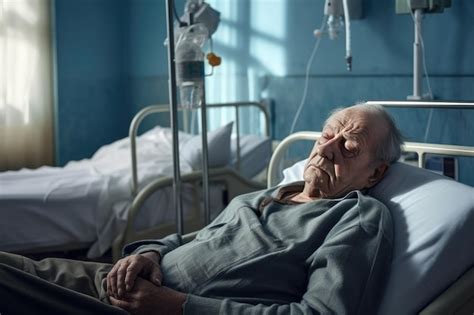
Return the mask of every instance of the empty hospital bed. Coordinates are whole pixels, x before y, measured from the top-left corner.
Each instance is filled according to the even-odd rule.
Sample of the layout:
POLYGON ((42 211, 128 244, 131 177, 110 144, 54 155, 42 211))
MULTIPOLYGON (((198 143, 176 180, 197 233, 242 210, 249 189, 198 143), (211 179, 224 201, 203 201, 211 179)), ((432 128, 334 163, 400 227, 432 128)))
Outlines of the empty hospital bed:
MULTIPOLYGON (((242 135, 239 129, 239 123, 235 123, 236 131, 236 136, 231 143, 231 167, 215 161, 217 156, 222 155, 223 148, 229 145, 214 135, 208 135, 210 192, 210 206, 212 218, 218 213, 214 210, 221 210, 235 196, 264 188, 266 184, 252 179, 266 169, 271 155, 271 146, 269 118, 269 114, 266 107, 262 103, 249 102, 247 103, 209 104, 208 108, 234 107, 236 122, 240 121, 239 114, 239 109, 243 107, 257 107, 264 118, 264 138, 254 135, 242 135)), ((138 186, 138 175, 135 137, 138 127, 145 117, 151 114, 167 111, 168 107, 158 106, 150 106, 137 114, 130 127, 132 174, 132 192, 136 195, 127 214, 126 226, 124 232, 117 235, 113 243, 113 259, 117 260, 121 255, 123 246, 136 240, 145 239, 159 238, 176 231, 176 225, 174 219, 175 212, 172 208, 172 199, 166 203, 168 208, 164 211, 154 212, 169 215, 168 220, 163 224, 153 224, 145 227, 139 222, 148 217, 142 214, 146 209, 157 207, 149 204, 156 203, 156 192, 168 189, 167 195, 171 196, 172 177, 165 177, 157 178, 140 188, 138 186)), ((200 205, 202 173, 198 171, 194 171, 182 176, 180 180, 184 183, 183 208, 185 212, 184 228, 185 232, 195 231, 204 226, 203 218, 200 207, 196 207, 196 202, 200 205)), ((190 163, 200 168, 200 155, 195 155, 196 150, 192 150, 193 155, 198 160, 190 163)), ((196 136, 193 140, 200 143, 200 136, 196 136)), ((189 144, 184 148, 185 154, 189 149, 189 144)), ((179 158, 184 157, 182 149, 179 158)), ((227 125, 221 128, 225 129, 227 125)))
MULTIPOLYGON (((474 314, 474 188, 424 169, 398 162, 391 167, 383 180, 374 187, 370 189, 368 193, 386 204, 392 213, 395 240, 392 267, 384 297, 381 303, 379 315, 402 314, 474 314)), ((316 141, 321 134, 317 132, 299 132, 286 137, 275 150, 269 166, 268 186, 302 179, 305 160, 296 163, 280 172, 283 159, 290 145, 302 140, 316 141)), ((418 153, 418 166, 421 167, 427 154, 474 157, 474 147, 406 142, 404 151, 418 153)))
MULTIPOLYGON (((174 211, 170 210, 172 202, 171 180, 173 165, 171 153, 172 138, 170 129, 157 126, 136 138, 136 128, 133 132, 134 151, 129 138, 122 139, 101 148, 89 159, 71 162, 64 167, 44 167, 34 170, 9 171, 0 174, 0 250, 25 254, 88 249, 89 259, 100 256, 110 249, 115 240, 116 246, 128 239, 129 235, 122 237, 122 233, 128 229, 146 230, 152 226, 157 238, 174 227, 174 211), (134 222, 127 226, 129 215, 134 222), (143 208, 138 212, 137 204, 143 208), (148 198, 143 198, 145 190, 148 198)), ((210 105, 209 107, 229 107, 235 109, 238 120, 241 107, 253 107, 260 111, 263 123, 263 135, 242 135, 238 129, 240 123, 228 124, 208 132, 211 191, 211 205, 218 209, 224 206, 225 200, 233 195, 262 188, 263 184, 251 178, 266 167, 271 153, 271 141, 268 135, 268 112, 261 103, 238 102, 240 103, 210 105), (237 130, 238 137, 232 137, 232 129, 237 130)), ((201 173, 199 163, 201 136, 181 132, 180 137, 180 165, 184 180, 188 182, 183 188, 183 203, 189 229, 199 225, 199 194, 201 173)), ((158 105, 145 109, 139 114, 161 112, 168 116, 169 105, 158 105)))

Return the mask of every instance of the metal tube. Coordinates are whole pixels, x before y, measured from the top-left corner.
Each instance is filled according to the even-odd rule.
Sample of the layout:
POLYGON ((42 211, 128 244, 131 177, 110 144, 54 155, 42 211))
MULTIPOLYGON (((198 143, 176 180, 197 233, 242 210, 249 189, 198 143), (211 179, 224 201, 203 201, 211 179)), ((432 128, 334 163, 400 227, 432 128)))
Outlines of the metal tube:
POLYGON ((418 100, 422 99, 422 73, 423 57, 421 43, 421 27, 422 13, 422 9, 416 9, 414 13, 414 34, 415 34, 413 50, 414 57, 413 62, 413 95, 409 98, 414 100, 418 100))
MULTIPOLYGON (((435 144, 411 142, 406 142, 403 147, 403 152, 416 152, 418 155, 418 166, 422 167, 426 159, 426 153, 440 155, 474 157, 474 147, 470 146, 447 145, 443 144, 435 144)), ((280 179, 279 177, 280 171, 279 163, 280 164, 288 148, 297 141, 305 140, 316 141, 321 136, 321 132, 301 131, 290 135, 282 140, 275 149, 270 161, 267 180, 268 187, 272 187, 277 184, 280 179)), ((469 108, 474 109, 474 105, 469 108)))
POLYGON ((203 95, 201 107, 202 143, 202 166, 203 172, 202 176, 203 186, 204 215, 205 226, 210 223, 210 213, 209 190, 209 181, 208 158, 208 152, 207 129, 207 118, 205 96, 205 84, 203 84, 203 95))
POLYGON ((241 168, 240 149, 240 123, 239 110, 238 106, 235 106, 236 124, 236 133, 237 137, 236 146, 236 152, 237 158, 236 163, 236 167, 238 171, 241 171, 240 166, 241 168))
POLYGON ((137 153, 136 144, 137 131, 141 123, 146 116, 153 113, 165 112, 169 110, 169 105, 156 105, 154 106, 149 106, 141 110, 136 114, 131 123, 129 130, 129 136, 131 148, 131 163, 132 175, 131 192, 134 197, 138 192, 137 153))
POLYGON ((173 178, 174 206, 176 213, 176 217, 177 233, 182 235, 184 231, 183 226, 183 218, 181 192, 181 181, 179 159, 178 119, 177 110, 177 90, 176 81, 175 64, 174 43, 173 14, 174 0, 166 0, 167 18, 168 53, 169 88, 170 110, 170 122, 173 138, 173 166, 174 174, 173 178))
POLYGON ((369 101, 365 103, 370 104, 377 104, 381 105, 385 107, 411 108, 438 108, 450 109, 454 108, 459 109, 470 109, 474 108, 474 102, 438 101, 417 101, 369 101))

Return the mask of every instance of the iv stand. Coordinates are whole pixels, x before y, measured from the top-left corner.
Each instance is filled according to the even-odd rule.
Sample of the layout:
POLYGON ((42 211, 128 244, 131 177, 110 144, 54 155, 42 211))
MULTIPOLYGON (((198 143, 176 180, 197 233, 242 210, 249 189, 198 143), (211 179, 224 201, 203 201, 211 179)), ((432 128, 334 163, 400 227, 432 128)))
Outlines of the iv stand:
MULTIPOLYGON (((174 0, 166 0, 167 18, 168 54, 169 87, 170 109, 170 119, 173 138, 173 166, 174 174, 173 178, 174 206, 176 210, 176 221, 178 234, 182 235, 184 231, 183 222, 183 215, 181 193, 181 179, 179 163, 179 150, 178 127, 177 102, 177 88, 176 81, 175 60, 174 35, 173 16, 174 0)), ((209 195, 208 174, 208 157, 207 134, 207 124, 205 94, 204 89, 201 107, 202 141, 202 158, 203 180, 204 208, 205 224, 207 225, 210 221, 209 195)))
POLYGON ((210 222, 210 213, 209 190, 209 186, 208 163, 208 152, 207 129, 207 116, 206 112, 205 91, 205 84, 203 84, 203 97, 201 107, 202 147, 202 168, 203 172, 202 177, 203 186, 204 208, 204 217, 205 225, 208 225, 210 222))
POLYGON ((419 100, 423 99, 422 90, 422 73, 423 57, 421 43, 421 23, 423 15, 423 9, 415 9, 414 12, 414 31, 413 56, 413 94, 407 97, 408 100, 419 100))
POLYGON ((167 0, 166 3, 167 16, 168 56, 169 88, 170 110, 170 123, 172 131, 173 164, 173 202, 174 208, 176 211, 176 215, 177 233, 181 235, 183 234, 183 217, 181 193, 181 180, 179 160, 179 150, 178 127, 177 102, 177 91, 175 65, 174 39, 173 12, 173 0, 167 0))

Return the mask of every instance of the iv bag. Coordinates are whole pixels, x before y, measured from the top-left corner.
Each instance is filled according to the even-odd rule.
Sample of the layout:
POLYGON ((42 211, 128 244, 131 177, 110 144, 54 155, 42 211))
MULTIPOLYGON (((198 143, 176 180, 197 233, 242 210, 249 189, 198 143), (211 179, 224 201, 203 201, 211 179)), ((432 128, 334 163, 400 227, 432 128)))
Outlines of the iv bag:
POLYGON ((192 108, 201 106, 204 99, 204 54, 202 48, 208 35, 207 30, 202 24, 195 24, 184 29, 179 36, 176 46, 176 71, 177 83, 180 93, 180 106, 187 108, 192 108))

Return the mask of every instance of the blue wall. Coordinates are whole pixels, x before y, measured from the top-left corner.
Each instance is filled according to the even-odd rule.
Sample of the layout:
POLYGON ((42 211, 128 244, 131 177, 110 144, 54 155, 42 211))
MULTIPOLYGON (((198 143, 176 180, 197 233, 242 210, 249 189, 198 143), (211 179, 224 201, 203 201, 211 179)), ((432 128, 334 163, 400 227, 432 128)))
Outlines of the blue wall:
MULTIPOLYGON (((166 36, 165 0, 86 0, 78 1, 56 0, 56 34, 58 61, 58 126, 59 164, 89 156, 101 145, 126 135, 131 118, 141 107, 155 103, 166 103, 168 99, 167 54, 163 42, 166 36)), ((222 13, 222 22, 214 37, 214 50, 223 57, 223 65, 215 70, 215 75, 207 79, 207 98, 209 102, 221 101, 254 100, 269 98, 274 101, 274 137, 280 139, 288 134, 303 92, 306 65, 315 43, 313 30, 321 26, 324 0, 207 0, 222 13)), ((402 100, 412 93, 412 59, 413 25, 410 15, 395 15, 395 1, 364 0, 364 19, 352 22, 353 56, 353 71, 349 73, 345 70, 344 53, 344 35, 333 42, 326 37, 322 40, 310 71, 308 94, 296 130, 317 130, 331 109, 363 100, 389 99, 402 100)), ((427 15, 423 21, 423 34, 426 53, 426 64, 433 93, 439 99, 474 100, 474 43, 472 19, 474 15, 474 1, 456 0, 444 13, 427 15)), ((433 118, 427 141, 465 145, 474 145, 474 111, 433 111, 433 118)), ((391 111, 409 140, 423 141, 427 123, 429 111, 395 109, 391 111)), ((470 175, 461 179, 474 186, 474 175, 470 175)), ((465 165, 464 173, 474 174, 473 166, 465 165)), ((178 1, 177 7, 182 13, 183 1, 178 1)))
POLYGON ((57 164, 62 165, 69 161, 89 157, 102 145, 127 135, 130 112, 128 85, 128 0, 83 0, 79 1, 55 0, 57 71, 57 87, 58 91, 57 108, 57 164))
POLYGON ((131 99, 133 110, 136 111, 146 105, 157 103, 168 103, 168 62, 167 51, 163 41, 166 39, 166 25, 165 2, 152 0, 130 0, 129 28, 130 30, 129 45, 130 49, 130 59, 129 80, 131 91, 131 99))

